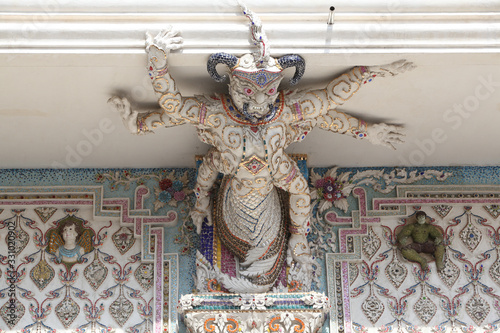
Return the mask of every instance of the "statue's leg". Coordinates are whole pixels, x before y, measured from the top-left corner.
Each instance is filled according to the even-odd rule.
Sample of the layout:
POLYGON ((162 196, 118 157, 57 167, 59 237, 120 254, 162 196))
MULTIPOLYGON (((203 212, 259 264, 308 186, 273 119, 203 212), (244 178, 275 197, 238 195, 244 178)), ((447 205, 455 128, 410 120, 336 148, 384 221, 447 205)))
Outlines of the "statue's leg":
POLYGON ((291 234, 289 242, 290 249, 294 260, 309 267, 311 263, 310 249, 307 240, 307 235, 310 222, 310 215, 311 209, 310 204, 311 198, 307 181, 300 172, 295 162, 285 155, 288 160, 282 163, 288 167, 286 172, 282 171, 278 174, 278 177, 274 176, 274 185, 288 192, 289 192, 289 202, 290 222, 289 229, 291 234))
POLYGON ((436 267, 438 271, 440 271, 442 270, 444 266, 444 263, 443 258, 444 260, 445 247, 441 244, 436 246, 436 252, 435 250, 434 255, 436 262, 436 267))
POLYGON ((423 270, 426 270, 428 267, 427 260, 421 256, 420 255, 419 253, 412 249, 404 248, 401 251, 403 257, 410 261, 414 262, 418 262, 423 270))
POLYGON ((197 181, 194 190, 196 197, 196 203, 194 208, 191 212, 191 216, 195 225, 197 228, 197 232, 200 233, 205 216, 209 225, 211 225, 212 219, 210 205, 210 191, 218 175, 218 170, 217 165, 219 165, 220 159, 220 153, 215 148, 211 148, 204 157, 202 163, 198 169, 197 181))

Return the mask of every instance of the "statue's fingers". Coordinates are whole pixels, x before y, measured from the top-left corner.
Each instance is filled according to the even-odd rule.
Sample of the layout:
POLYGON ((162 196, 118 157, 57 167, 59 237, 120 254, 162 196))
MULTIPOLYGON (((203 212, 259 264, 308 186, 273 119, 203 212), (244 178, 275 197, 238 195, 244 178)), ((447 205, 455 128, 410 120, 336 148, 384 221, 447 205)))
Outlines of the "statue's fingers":
POLYGON ((110 104, 115 105, 120 102, 121 98, 117 96, 112 96, 112 97, 108 99, 107 103, 110 104))
POLYGON ((165 30, 161 30, 154 38, 154 42, 155 44, 159 42, 159 41, 163 39, 166 33, 165 30))
POLYGON ((394 144, 400 144, 405 142, 402 138, 398 137, 392 137, 388 138, 388 141, 394 144))
POLYGON ((406 136, 404 127, 395 125, 391 125, 391 126, 387 128, 387 133, 391 135, 399 135, 406 136))
POLYGON ((390 134, 386 136, 386 139, 393 141, 404 142, 405 136, 403 135, 398 135, 400 134, 392 135, 390 134))
POLYGON ((406 132, 403 128, 402 130, 398 130, 393 132, 395 135, 404 137, 406 136, 406 132))
POLYGON ((165 38, 172 30, 172 26, 170 25, 168 25, 158 33, 157 37, 160 38, 165 38))
POLYGON ((394 150, 396 150, 396 147, 391 143, 389 142, 385 145, 388 147, 394 150))
POLYGON ((153 43, 154 39, 154 37, 150 34, 152 33, 146 32, 146 43, 149 45, 153 43))
POLYGON ((172 38, 180 34, 180 30, 174 28, 170 28, 172 29, 167 33, 165 37, 168 38, 172 38))
POLYGON ((168 35, 168 30, 164 30, 166 29, 162 30, 154 37, 153 43, 157 45, 161 45, 163 41, 166 37, 167 33, 168 35))
POLYGON ((399 60, 394 62, 391 64, 395 67, 400 67, 402 66, 406 63, 406 59, 401 59, 399 60))
POLYGON ((125 97, 121 99, 122 103, 122 105, 126 108, 130 108, 130 104, 129 100, 125 97))
POLYGON ((386 139, 386 140, 380 142, 380 144, 388 148, 390 148, 394 150, 396 150, 395 146, 390 142, 392 141, 390 141, 386 139))
POLYGON ((174 45, 178 45, 183 43, 183 38, 181 37, 173 37, 168 40, 168 44, 173 46, 174 45))
POLYGON ((173 50, 177 50, 182 48, 183 44, 182 43, 180 44, 170 44, 168 45, 168 49, 173 50))
POLYGON ((416 69, 416 67, 413 62, 407 62, 402 65, 403 72, 404 71, 410 71, 414 69, 415 67, 416 69))
POLYGON ((387 137, 391 138, 400 139, 404 138, 406 135, 404 133, 390 132, 387 135, 387 137))
POLYGON ((389 137, 388 140, 391 144, 398 143, 396 144, 401 144, 405 142, 405 141, 398 137, 389 137))
POLYGON ((402 132, 404 129, 404 127, 399 125, 389 125, 388 128, 391 132, 402 132))
POLYGON ((114 96, 108 100, 108 104, 109 104, 115 108, 115 110, 120 111, 123 109, 124 109, 124 99, 117 96, 114 96))

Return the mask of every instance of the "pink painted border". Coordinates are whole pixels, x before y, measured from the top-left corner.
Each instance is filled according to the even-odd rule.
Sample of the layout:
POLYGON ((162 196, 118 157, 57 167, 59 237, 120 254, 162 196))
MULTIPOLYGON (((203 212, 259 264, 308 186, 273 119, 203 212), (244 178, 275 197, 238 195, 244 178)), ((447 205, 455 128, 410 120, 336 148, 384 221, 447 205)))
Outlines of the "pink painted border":
POLYGON ((366 234, 367 232, 367 228, 366 224, 360 225, 360 229, 342 229, 339 231, 340 245, 340 252, 343 253, 347 253, 346 243, 346 239, 348 235, 362 234, 366 234))
POLYGON ((338 217, 338 216, 335 212, 331 211, 332 212, 328 212, 325 216, 325 219, 329 222, 333 223, 344 224, 352 223, 352 218, 348 217, 338 217))
POLYGON ((156 333, 161 333, 163 325, 163 278, 164 274, 163 269, 163 228, 151 228, 150 234, 156 235, 155 240, 155 256, 154 260, 155 266, 155 291, 154 310, 154 326, 153 331, 156 333))
POLYGON ((129 200, 127 199, 104 199, 103 201, 103 205, 120 205, 121 207, 121 222, 130 224, 134 223, 134 218, 129 217, 129 200))
POLYGON ((362 223, 378 223, 380 222, 380 218, 374 217, 366 217, 367 215, 367 204, 366 193, 365 189, 361 188, 355 188, 353 192, 356 197, 358 197, 358 199, 360 210, 360 214, 361 218, 360 219, 362 223))
POLYGON ((380 210, 380 206, 384 204, 393 204, 397 205, 406 204, 447 204, 445 203, 454 204, 499 204, 500 202, 499 198, 490 199, 486 198, 436 198, 397 198, 393 199, 374 199, 374 210, 380 210))
POLYGON ((166 216, 150 217, 143 217, 142 220, 143 223, 168 223, 177 222, 178 214, 174 211, 169 211, 166 216))
MULTIPOLYGON (((142 235, 142 223, 154 223, 169 224, 173 224, 177 223, 178 216, 175 211, 169 211, 166 216, 159 216, 137 217, 130 217, 129 199, 104 199, 103 202, 104 205, 117 205, 121 206, 121 219, 123 223, 134 224, 135 228, 135 235, 140 236, 142 235)), ((137 205, 137 197, 135 202, 137 205)), ((142 202, 142 196, 141 199, 142 202)))
POLYGON ((138 210, 143 209, 144 205, 144 199, 148 196, 150 192, 148 188, 144 186, 140 186, 136 188, 135 197, 135 209, 138 210))
POLYGON ((350 306, 350 290, 349 282, 348 269, 349 263, 343 260, 342 265, 342 277, 343 297, 344 319, 344 333, 351 333, 352 329, 351 319, 350 306))
POLYGON ((24 200, 24 199, 20 201, 6 201, 0 200, 0 204, 3 205, 43 205, 47 204, 56 205, 92 205, 94 204, 94 200, 90 199, 91 200, 65 200, 43 199, 38 199, 34 201, 32 201, 29 199, 24 200))
MULTIPOLYGON (((325 218, 328 222, 336 224, 349 224, 353 222, 352 218, 348 217, 338 217, 336 213, 332 211, 328 212, 325 216, 325 218)), ((360 217, 360 221, 363 223, 378 223, 380 222, 380 218, 374 217, 362 217, 364 216, 360 217)))
POLYGON ((353 190, 353 194, 358 198, 360 212, 360 216, 367 216, 367 212, 366 203, 367 203, 366 198, 366 193, 364 189, 358 187, 353 190))

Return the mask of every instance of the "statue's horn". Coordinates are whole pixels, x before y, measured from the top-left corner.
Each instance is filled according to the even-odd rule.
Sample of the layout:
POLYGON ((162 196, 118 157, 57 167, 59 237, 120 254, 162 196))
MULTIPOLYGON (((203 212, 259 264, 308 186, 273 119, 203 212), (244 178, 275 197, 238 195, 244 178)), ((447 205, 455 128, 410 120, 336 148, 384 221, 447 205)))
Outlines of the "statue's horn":
POLYGON ((296 67, 296 70, 294 75, 292 79, 289 81, 291 85, 293 85, 297 84, 304 74, 305 70, 305 60, 300 56, 296 54, 288 54, 290 55, 285 55, 281 57, 277 60, 282 69, 284 69, 290 67, 296 67))
POLYGON ((217 64, 222 63, 226 65, 231 69, 236 66, 238 62, 238 58, 232 54, 222 53, 215 53, 210 56, 207 65, 207 69, 210 76, 217 82, 222 82, 227 79, 227 75, 222 75, 224 76, 219 75, 216 69, 217 64))

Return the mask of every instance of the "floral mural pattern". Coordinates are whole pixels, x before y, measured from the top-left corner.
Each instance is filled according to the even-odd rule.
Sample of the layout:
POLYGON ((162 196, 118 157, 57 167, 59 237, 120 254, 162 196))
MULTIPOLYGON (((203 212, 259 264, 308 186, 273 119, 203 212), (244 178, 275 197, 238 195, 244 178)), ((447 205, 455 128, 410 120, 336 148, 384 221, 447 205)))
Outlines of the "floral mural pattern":
MULTIPOLYGON (((146 332, 152 328, 151 313, 141 314, 133 309, 142 306, 150 307, 152 294, 131 278, 135 269, 140 266, 139 246, 127 246, 127 251, 121 251, 112 245, 109 235, 121 230, 119 220, 99 221, 94 220, 91 207, 69 210, 52 208, 49 219, 44 221, 35 208, 28 207, 10 211, 11 217, 0 222, 2 238, 8 238, 5 232, 13 218, 19 230, 25 230, 27 237, 19 232, 14 235, 24 241, 23 247, 16 246, 17 256, 15 264, 11 267, 5 260, 1 261, 1 270, 16 278, 11 280, 12 284, 5 288, 4 280, 0 298, 7 302, 11 302, 7 295, 12 295, 16 306, 15 322, 9 319, 7 306, 2 307, 2 320, 11 328, 21 329, 25 332, 45 332, 73 328, 80 332, 107 331, 115 327, 123 327, 135 332, 146 332), (57 256, 44 250, 51 245, 50 231, 54 229, 59 221, 69 218, 81 219, 93 236, 90 252, 84 254, 80 260, 70 265, 64 262, 58 261, 57 256), (33 282, 37 288, 32 288, 33 282)), ((6 209, 4 215, 10 214, 6 209)))
MULTIPOLYGON (((189 293, 193 288, 193 257, 198 239, 188 215, 193 202, 192 186, 194 178, 194 169, 150 169, 146 170, 92 170, 74 171, 75 176, 62 177, 57 173, 67 171, 32 172, 43 176, 19 188, 19 194, 0 192, 0 243, 9 248, 16 258, 13 263, 5 252, 0 252, 0 332, 89 332, 122 331, 128 333, 152 332, 158 322, 162 330, 183 333, 186 329, 176 312, 177 293, 189 293), (58 224, 69 217, 80 222, 84 235, 75 242, 82 250, 72 247, 63 251, 63 260, 58 260, 56 250, 63 246, 64 239, 58 230, 58 224), (82 188, 81 193, 56 194, 59 179, 68 179, 82 188), (26 185, 45 186, 48 192, 26 194, 26 185), (159 232, 153 233, 153 228, 160 228, 165 235, 162 239, 159 232), (72 253, 77 254, 74 260, 67 257, 72 253), (96 202, 101 202, 103 206, 97 210, 96 202), (43 183, 48 176, 53 183, 43 183)), ((397 168, 351 169, 311 169, 310 185, 314 207, 309 238, 315 256, 314 290, 329 293, 333 308, 323 332, 437 332, 494 332, 500 329, 500 182, 488 186, 464 185, 463 169, 401 169, 397 168), (418 210, 423 210, 445 233, 446 250, 443 269, 437 273, 435 264, 431 262, 427 271, 403 258, 396 244, 397 229, 418 210)), ((17 188, 11 183, 6 183, 9 191, 17 188)))
POLYGON ((421 332, 425 331, 440 332, 456 331, 473 332, 494 331, 498 329, 500 324, 499 289, 494 275, 488 273, 487 267, 494 270, 498 261, 497 255, 500 244, 500 222, 486 217, 484 208, 477 206, 453 205, 447 218, 443 218, 429 207, 413 206, 411 214, 422 208, 435 219, 433 223, 442 227, 445 231, 446 254, 444 268, 438 272, 434 263, 429 264, 429 270, 422 270, 419 265, 405 260, 396 245, 396 231, 398 226, 402 224, 405 218, 382 218, 380 224, 368 227, 368 236, 363 236, 361 242, 363 250, 360 259, 349 263, 357 265, 361 273, 352 284, 350 295, 350 307, 352 312, 360 306, 364 316, 358 316, 353 320, 352 327, 355 332, 421 332), (367 238, 382 238, 382 245, 373 253, 364 249, 372 249, 367 238))

